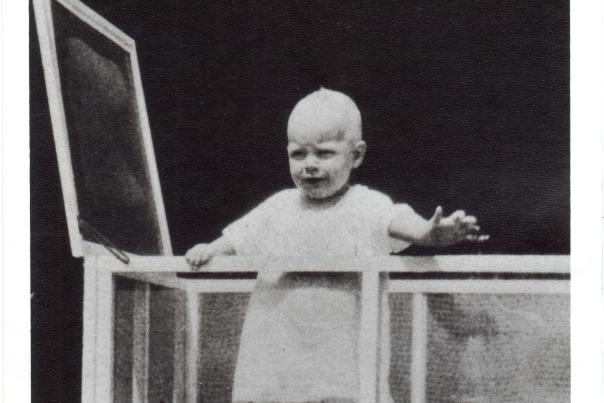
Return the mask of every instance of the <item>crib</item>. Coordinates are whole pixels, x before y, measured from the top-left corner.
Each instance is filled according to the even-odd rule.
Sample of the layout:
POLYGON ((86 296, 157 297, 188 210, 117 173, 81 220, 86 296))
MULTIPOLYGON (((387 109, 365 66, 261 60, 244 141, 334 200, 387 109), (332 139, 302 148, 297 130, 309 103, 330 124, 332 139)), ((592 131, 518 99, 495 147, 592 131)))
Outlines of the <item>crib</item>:
POLYGON ((566 402, 570 400, 570 367, 569 256, 535 255, 459 255, 420 257, 266 259, 262 258, 217 257, 200 272, 193 272, 181 256, 173 256, 155 160, 134 41, 94 11, 77 0, 33 0, 40 43, 72 255, 83 258, 84 282, 84 327, 82 361, 82 402, 229 402, 240 331, 250 293, 259 271, 356 272, 361 276, 361 316, 359 330, 359 402, 379 403, 378 385, 384 364, 390 368, 388 382, 395 402, 566 402), (391 363, 378 363, 380 340, 381 293, 388 293, 391 316, 391 363), (379 286, 381 277, 389 277, 387 290, 379 286))
POLYGON ((85 271, 83 401, 122 401, 229 402, 239 335, 248 297, 254 285, 254 271, 352 271, 361 273, 362 283, 359 365, 361 403, 379 402, 378 390, 379 308, 379 275, 386 272, 390 278, 388 291, 391 315, 391 356, 389 384, 395 402, 565 402, 570 400, 569 291, 568 256, 455 256, 399 257, 352 259, 333 259, 271 260, 224 257, 211 262, 203 273, 192 273, 182 257, 131 257, 127 265, 111 256, 86 258, 85 271))

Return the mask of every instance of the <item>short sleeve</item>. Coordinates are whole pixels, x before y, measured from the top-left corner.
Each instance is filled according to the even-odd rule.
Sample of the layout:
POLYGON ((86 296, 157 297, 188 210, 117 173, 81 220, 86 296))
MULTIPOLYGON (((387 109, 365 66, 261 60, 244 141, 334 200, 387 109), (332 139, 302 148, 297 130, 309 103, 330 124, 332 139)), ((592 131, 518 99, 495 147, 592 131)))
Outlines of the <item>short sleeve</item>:
POLYGON ((389 231, 390 225, 394 218, 406 214, 415 214, 414 210, 407 204, 402 203, 398 204, 393 203, 390 197, 377 191, 369 190, 371 202, 371 215, 374 221, 374 237, 378 242, 382 251, 387 254, 397 253, 407 248, 411 243, 394 238, 389 235, 389 231))
POLYGON ((236 255, 254 255, 258 254, 262 247, 259 243, 261 242, 263 237, 258 235, 263 233, 264 229, 270 228, 271 220, 274 215, 273 206, 279 205, 276 201, 279 196, 279 192, 267 199, 243 216, 227 226, 223 231, 223 237, 234 247, 236 255))
MULTIPOLYGON (((385 225, 385 229, 387 234, 389 234, 390 229, 390 225, 394 218, 402 215, 411 214, 415 214, 414 210, 407 204, 393 204, 389 216, 385 225)), ((410 246, 411 244, 405 241, 391 237, 392 236, 388 235, 389 240, 390 253, 396 253, 400 252, 410 246)))

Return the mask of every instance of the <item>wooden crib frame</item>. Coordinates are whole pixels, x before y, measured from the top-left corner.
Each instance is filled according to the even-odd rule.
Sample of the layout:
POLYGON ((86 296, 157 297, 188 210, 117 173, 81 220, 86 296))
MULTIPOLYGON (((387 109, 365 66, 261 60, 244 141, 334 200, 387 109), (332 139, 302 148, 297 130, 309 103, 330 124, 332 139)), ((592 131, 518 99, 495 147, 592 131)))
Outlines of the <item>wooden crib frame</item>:
MULTIPOLYGON (((388 292, 412 293, 413 297, 411 384, 411 403, 424 403, 426 399, 427 293, 509 294, 569 294, 569 256, 522 256, 490 255, 480 256, 456 255, 452 256, 420 257, 275 259, 227 257, 216 258, 204 268, 204 272, 223 273, 265 271, 295 271, 322 272, 352 271, 362 273, 361 320, 359 344, 364 347, 359 351, 360 403, 378 403, 378 354, 380 303, 379 272, 389 272, 394 279, 390 280, 388 292)), ((98 256, 85 258, 84 328, 82 386, 82 402, 110 402, 113 398, 113 355, 114 276, 123 276, 147 283, 146 289, 136 295, 134 324, 136 345, 133 354, 133 391, 132 402, 148 402, 145 387, 147 378, 145 325, 148 321, 148 304, 149 283, 186 291, 187 298, 182 303, 187 313, 187 323, 177 327, 186 329, 187 351, 175 358, 175 367, 185 367, 186 382, 175 382, 174 401, 197 402, 197 381, 199 329, 199 293, 223 292, 251 292, 255 279, 198 279, 177 277, 176 273, 191 273, 183 257, 130 256, 130 263, 125 264, 111 256, 98 256)))

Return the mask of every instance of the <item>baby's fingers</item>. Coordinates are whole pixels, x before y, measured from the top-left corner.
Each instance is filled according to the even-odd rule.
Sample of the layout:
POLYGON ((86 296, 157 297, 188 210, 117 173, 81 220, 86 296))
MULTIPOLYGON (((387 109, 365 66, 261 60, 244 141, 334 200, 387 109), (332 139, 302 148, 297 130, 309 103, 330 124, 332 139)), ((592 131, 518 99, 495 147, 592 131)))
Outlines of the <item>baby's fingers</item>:
POLYGON ((476 225, 465 225, 463 228, 464 231, 471 234, 475 234, 480 232, 480 226, 476 225))
POLYGON ((461 224, 465 218, 465 211, 461 210, 458 210, 451 214, 452 215, 448 218, 452 219, 454 224, 461 224))
POLYGON ((190 249, 185 255, 186 260, 193 269, 197 269, 208 261, 210 257, 206 245, 199 245, 190 249))
POLYGON ((197 254, 190 251, 185 255, 185 259, 189 265, 193 268, 196 268, 200 263, 200 258, 197 254))
POLYGON ((475 225, 477 222, 477 218, 474 216, 468 215, 463 218, 463 223, 467 225, 475 225))
POLYGON ((481 235, 475 234, 470 234, 466 236, 466 240, 473 242, 484 242, 490 239, 490 236, 485 234, 481 235))
POLYGON ((187 258, 187 260, 193 270, 199 270, 201 266, 208 262, 209 258, 206 256, 196 256, 188 260, 187 258))
POLYGON ((443 210, 441 206, 437 206, 437 207, 435 210, 434 214, 430 220, 431 221, 433 226, 438 226, 442 218, 443 212, 443 210))

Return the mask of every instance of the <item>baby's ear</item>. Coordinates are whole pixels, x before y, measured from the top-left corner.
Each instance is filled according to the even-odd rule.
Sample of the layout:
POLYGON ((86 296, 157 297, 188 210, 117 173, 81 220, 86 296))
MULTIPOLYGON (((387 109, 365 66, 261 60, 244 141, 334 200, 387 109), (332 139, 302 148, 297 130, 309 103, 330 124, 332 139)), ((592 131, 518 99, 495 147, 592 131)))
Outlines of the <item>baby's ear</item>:
POLYGON ((353 154, 354 156, 354 160, 353 167, 356 168, 360 166, 363 161, 367 148, 367 146, 365 142, 361 140, 357 142, 356 142, 354 146, 353 154))

